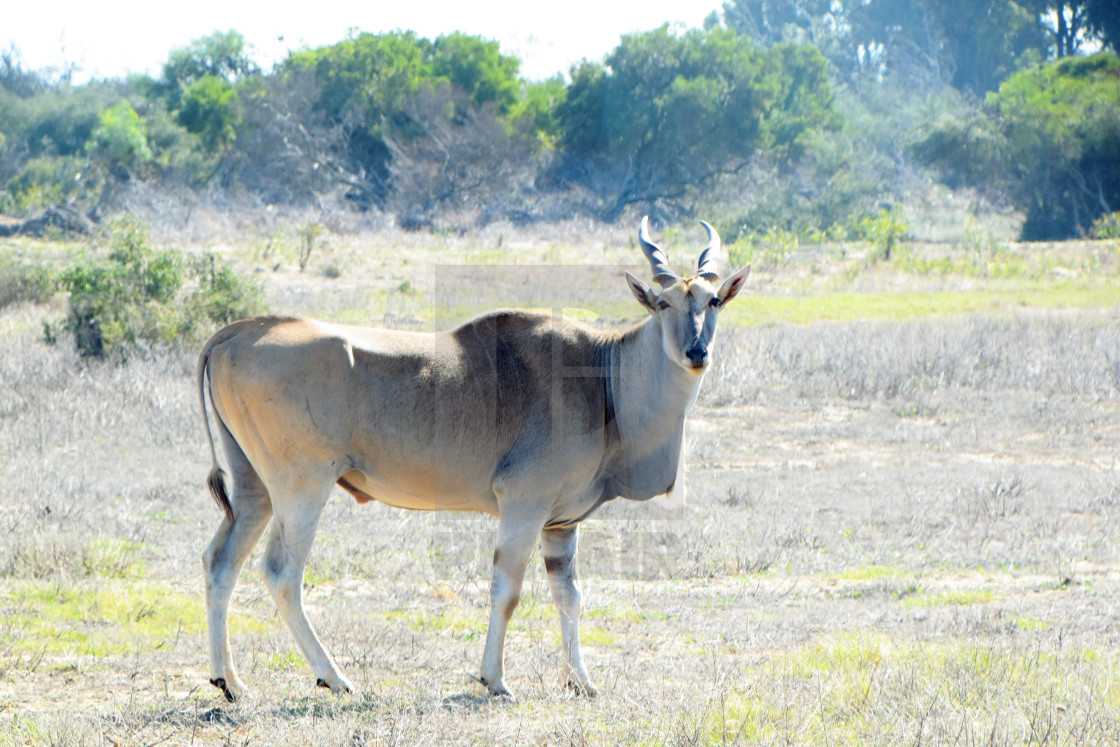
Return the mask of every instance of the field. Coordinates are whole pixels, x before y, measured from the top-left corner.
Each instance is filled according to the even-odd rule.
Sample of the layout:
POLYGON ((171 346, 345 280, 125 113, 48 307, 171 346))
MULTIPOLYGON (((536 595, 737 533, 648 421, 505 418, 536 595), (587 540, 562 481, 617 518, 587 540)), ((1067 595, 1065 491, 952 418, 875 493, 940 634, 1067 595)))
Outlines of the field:
MULTIPOLYGON (((402 512, 376 504, 360 507, 340 491, 327 504, 305 582, 309 617, 360 695, 339 697, 318 688, 259 579, 259 548, 234 594, 232 648, 253 698, 230 706, 208 685, 200 554, 220 519, 203 486, 209 460, 199 419, 192 348, 150 351, 125 366, 84 363, 64 340, 54 347, 40 343, 41 319, 59 316, 61 304, 16 303, 0 313, 0 744, 699 744, 1118 744, 1120 735, 1120 248, 1108 241, 1046 246, 916 245, 891 263, 872 261, 869 247, 812 247, 781 256, 757 256, 748 289, 722 319, 716 362, 689 423, 688 499, 684 508, 616 501, 584 523, 581 544, 584 655, 601 695, 575 698, 563 689, 558 622, 539 557, 534 559, 506 646, 507 679, 518 701, 491 700, 476 681, 486 622, 494 520, 482 516, 402 512)), ((267 242, 213 249, 234 256, 263 283, 273 311, 427 329, 496 305, 565 307, 597 324, 616 326, 639 319, 618 267, 637 269, 638 252, 623 233, 574 244, 505 237, 331 238, 299 273, 290 246, 267 242)), ((59 258, 67 246, 8 242, 0 253, 59 258)), ((697 238, 690 233, 667 240, 673 258, 697 238)))

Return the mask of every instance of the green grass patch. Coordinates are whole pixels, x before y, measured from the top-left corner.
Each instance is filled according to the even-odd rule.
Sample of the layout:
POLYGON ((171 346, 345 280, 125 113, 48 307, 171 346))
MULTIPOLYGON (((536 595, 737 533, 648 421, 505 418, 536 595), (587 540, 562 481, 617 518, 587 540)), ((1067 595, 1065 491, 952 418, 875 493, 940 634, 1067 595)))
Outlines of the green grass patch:
MULTIPOLYGON (((118 577, 91 583, 72 584, 39 581, 10 583, 0 599, 5 631, 11 637, 13 654, 40 652, 50 656, 117 656, 157 649, 174 638, 202 635, 206 624, 205 606, 201 594, 187 593, 168 584, 138 581, 118 577)), ((233 632, 259 632, 265 625, 247 616, 232 613, 229 624, 233 632)))
POLYGON ((870 564, 852 568, 848 568, 836 576, 837 580, 850 581, 873 581, 903 578, 910 575, 906 570, 882 565, 870 564))
POLYGON ((142 543, 112 538, 97 538, 84 547, 82 553, 82 565, 87 576, 97 576, 107 578, 138 578, 146 572, 147 564, 140 556, 144 548, 142 543))
POLYGON ((936 591, 922 591, 905 597, 900 601, 905 608, 926 607, 961 606, 969 606, 988 603, 1001 598, 998 594, 987 590, 969 589, 945 589, 936 591))
POLYGON ((810 676, 816 673, 857 670, 878 666, 895 652, 895 646, 888 637, 880 635, 854 634, 837 634, 818 639, 812 644, 793 653, 787 663, 788 671, 799 676, 810 676))
POLYGON ((1026 631, 1038 631, 1050 629, 1050 623, 1043 620, 1022 615, 1014 615, 1011 619, 1011 624, 1016 628, 1026 631))
POLYGON ((1070 279, 1057 281, 1029 281, 993 284, 964 290, 858 292, 848 291, 799 296, 744 295, 731 304, 721 316, 721 322, 749 326, 783 322, 805 324, 823 321, 893 320, 980 314, 999 314, 1022 308, 1052 309, 1109 307, 1120 304, 1120 283, 1113 281, 1093 281, 1070 279))
MULTIPOLYGON (((615 635, 603 627, 585 624, 580 627, 580 640, 581 644, 589 646, 606 647, 615 645, 617 639, 615 635)), ((557 644, 561 644, 562 638, 561 634, 558 629, 555 635, 557 644)))
POLYGON ((824 635, 803 646, 779 654, 765 664, 749 668, 740 682, 709 704, 697 729, 704 744, 794 743, 799 744, 879 744, 888 733, 900 741, 956 741, 962 732, 997 736, 996 742, 1008 744, 1046 743, 1066 741, 1061 736, 1073 737, 1095 710, 1104 707, 1113 713, 1120 702, 1120 686, 1111 674, 1118 661, 1083 648, 1044 653, 1034 645, 968 640, 928 641, 898 640, 876 631, 824 635), (923 732, 932 709, 952 712, 955 734, 923 732), (1058 723, 1047 719, 1061 713, 1058 723))
POLYGON ((441 608, 419 607, 397 610, 389 610, 382 613, 387 622, 401 624, 414 631, 442 635, 448 634, 457 637, 471 638, 485 631, 488 621, 486 611, 469 608, 464 604, 446 606, 441 608))
POLYGON ((630 625, 635 624, 642 624, 652 621, 663 621, 669 619, 669 615, 661 610, 652 608, 641 608, 632 605, 622 606, 610 603, 586 611, 583 616, 592 620, 601 620, 630 625))
POLYGON ((267 665, 269 669, 278 671, 299 670, 306 666, 306 662, 302 654, 297 649, 291 648, 281 652, 276 653, 271 656, 267 665))
MULTIPOLYGON (((969 316, 977 314, 998 315, 1021 309, 1087 309, 1120 306, 1120 281, 1112 279, 1058 278, 1054 279, 1000 280, 977 281, 974 287, 966 289, 862 291, 841 290, 771 295, 747 292, 742 294, 721 313, 721 325, 754 326, 779 323, 808 324, 825 321, 904 320, 931 317, 969 316)), ((495 308, 494 304, 458 303, 434 308, 428 304, 417 304, 414 316, 439 329, 448 329, 467 319, 495 308)), ((563 309, 566 317, 592 322, 599 317, 636 322, 643 317, 635 304, 627 300, 607 303, 587 303, 595 310, 563 309)), ((354 322, 345 312, 329 314, 334 321, 354 322)), ((370 310, 362 310, 365 319, 369 319, 370 310)))

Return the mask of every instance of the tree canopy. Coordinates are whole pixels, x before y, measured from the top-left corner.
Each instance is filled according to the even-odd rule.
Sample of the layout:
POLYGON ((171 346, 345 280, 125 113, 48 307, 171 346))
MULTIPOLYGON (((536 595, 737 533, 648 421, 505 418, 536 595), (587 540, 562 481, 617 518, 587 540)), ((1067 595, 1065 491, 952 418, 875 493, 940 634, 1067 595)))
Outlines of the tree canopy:
POLYGON ((1120 5, 1106 0, 728 0, 698 28, 660 27, 626 36, 602 60, 585 60, 547 81, 524 81, 518 59, 487 38, 454 32, 431 40, 408 30, 377 34, 354 31, 336 43, 294 52, 271 70, 260 69, 242 35, 232 30, 210 34, 170 53, 159 74, 75 85, 68 74, 25 70, 15 49, 0 53, 0 211, 20 211, 59 201, 98 213, 139 183, 156 190, 183 188, 267 205, 324 206, 389 213, 404 226, 433 225, 441 215, 470 214, 478 220, 547 220, 579 214, 613 221, 633 206, 668 222, 703 211, 732 224, 732 230, 823 229, 902 198, 918 169, 1016 207, 1026 214, 1024 236, 1074 236, 1117 205, 1117 57, 1109 51, 1120 34, 1120 5))
POLYGON ((611 220, 632 202, 679 201, 693 187, 702 185, 721 174, 743 168, 758 147, 787 153, 796 149, 799 137, 809 128, 828 126, 833 119, 831 90, 825 60, 814 47, 780 44, 768 50, 755 45, 749 38, 726 29, 691 30, 677 37, 665 25, 655 31, 627 36, 603 64, 585 63, 575 69, 566 100, 556 108, 562 147, 568 158, 588 161, 613 186, 603 214, 611 220))
POLYGON ((966 119, 947 117, 937 123, 913 148, 919 157, 972 185, 995 181, 1025 213, 1024 238, 1051 239, 1086 233, 1097 216, 1116 210, 1120 197, 1120 58, 1104 52, 1089 57, 1067 57, 1044 66, 1015 73, 986 99, 984 110, 966 119))

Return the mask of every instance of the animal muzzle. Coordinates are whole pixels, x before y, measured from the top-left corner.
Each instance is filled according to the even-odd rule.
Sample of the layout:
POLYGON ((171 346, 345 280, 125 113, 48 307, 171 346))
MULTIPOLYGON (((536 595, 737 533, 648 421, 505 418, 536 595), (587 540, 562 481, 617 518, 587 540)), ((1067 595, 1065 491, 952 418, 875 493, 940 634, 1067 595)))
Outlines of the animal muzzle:
POLYGON ((685 358, 688 366, 694 369, 705 369, 709 363, 709 359, 707 346, 697 339, 685 352, 685 358))

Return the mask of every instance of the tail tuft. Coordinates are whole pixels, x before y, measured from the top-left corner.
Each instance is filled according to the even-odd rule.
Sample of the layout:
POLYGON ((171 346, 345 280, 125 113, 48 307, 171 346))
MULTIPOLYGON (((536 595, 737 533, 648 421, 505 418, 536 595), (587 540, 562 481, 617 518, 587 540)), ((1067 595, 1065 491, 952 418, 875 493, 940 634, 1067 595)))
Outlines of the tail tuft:
POLYGON ((223 477, 223 472, 219 467, 215 466, 210 472, 208 476, 207 483, 211 494, 218 506, 223 512, 230 524, 234 523, 234 514, 226 489, 223 477))

